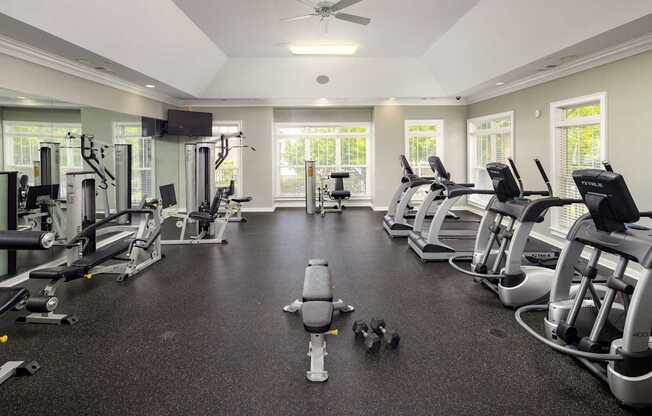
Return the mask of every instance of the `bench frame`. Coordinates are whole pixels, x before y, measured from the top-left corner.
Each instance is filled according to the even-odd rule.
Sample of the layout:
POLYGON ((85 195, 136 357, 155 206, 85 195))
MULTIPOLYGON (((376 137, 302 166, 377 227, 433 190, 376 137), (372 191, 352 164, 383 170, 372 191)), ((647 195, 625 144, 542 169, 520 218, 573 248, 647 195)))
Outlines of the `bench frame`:
MULTIPOLYGON (((326 335, 336 335, 338 331, 335 330, 324 333, 310 333, 310 338, 308 351, 307 355, 311 358, 310 370, 306 372, 307 379, 312 382, 324 382, 328 380, 328 373, 325 369, 325 358, 328 354, 326 350, 326 335)), ((291 303, 281 308, 288 313, 295 313, 301 310, 304 304, 314 301, 324 301, 324 299, 312 299, 304 293, 302 299, 297 299, 291 303)), ((341 298, 336 301, 330 301, 333 306, 333 311, 338 311, 341 313, 348 313, 352 312, 356 309, 351 305, 346 304, 341 298)), ((311 267, 328 267, 328 262, 324 260, 313 259, 309 261, 304 278, 304 287, 309 276, 311 267)), ((332 284, 330 278, 330 272, 326 276, 331 293, 329 293, 332 300, 332 284)))

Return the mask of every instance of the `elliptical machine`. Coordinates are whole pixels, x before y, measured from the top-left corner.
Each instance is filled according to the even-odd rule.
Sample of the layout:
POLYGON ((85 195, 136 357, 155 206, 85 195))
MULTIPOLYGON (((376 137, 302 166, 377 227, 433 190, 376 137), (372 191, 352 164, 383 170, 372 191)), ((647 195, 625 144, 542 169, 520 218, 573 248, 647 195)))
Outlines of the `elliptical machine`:
POLYGON ((652 339, 650 335, 652 318, 652 230, 635 224, 641 217, 652 218, 652 212, 640 212, 634 201, 622 176, 616 173, 606 164, 607 171, 596 169, 577 170, 573 174, 573 179, 589 211, 575 222, 567 236, 567 241, 555 272, 549 304, 524 306, 516 311, 516 320, 525 330, 539 341, 558 351, 576 358, 601 380, 608 384, 615 397, 626 406, 652 406, 652 339), (608 253, 618 257, 617 265, 604 286, 593 285, 601 253, 608 253), (586 246, 594 249, 579 287, 573 287, 573 269, 586 246), (524 322, 522 314, 533 311, 548 311, 544 319, 545 337, 524 322), (625 280, 625 271, 630 262, 638 263, 643 269, 636 282, 625 280))
POLYGON ((548 297, 555 270, 539 265, 523 265, 524 254, 530 257, 557 257, 557 253, 525 253, 525 248, 534 225, 543 221, 546 213, 551 208, 582 202, 581 200, 560 198, 552 195, 552 189, 547 175, 540 161, 535 158, 535 163, 547 187, 547 191, 526 191, 513 159, 509 159, 511 167, 501 163, 488 163, 487 169, 495 191, 495 195, 490 202, 479 228, 470 270, 461 267, 455 263, 462 260, 466 257, 461 255, 450 257, 449 264, 458 271, 471 276, 497 294, 504 305, 510 307, 516 307, 536 302, 548 297), (535 200, 526 198, 535 195, 543 197, 535 200))

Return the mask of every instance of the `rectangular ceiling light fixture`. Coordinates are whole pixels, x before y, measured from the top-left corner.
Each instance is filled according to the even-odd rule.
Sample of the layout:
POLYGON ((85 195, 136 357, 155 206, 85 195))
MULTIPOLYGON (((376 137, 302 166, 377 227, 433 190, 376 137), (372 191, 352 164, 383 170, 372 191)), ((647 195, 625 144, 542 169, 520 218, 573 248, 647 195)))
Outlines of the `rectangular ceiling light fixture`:
POLYGON ((320 55, 343 56, 348 56, 356 54, 358 47, 357 45, 345 44, 317 44, 313 45, 290 45, 290 50, 293 55, 320 55))

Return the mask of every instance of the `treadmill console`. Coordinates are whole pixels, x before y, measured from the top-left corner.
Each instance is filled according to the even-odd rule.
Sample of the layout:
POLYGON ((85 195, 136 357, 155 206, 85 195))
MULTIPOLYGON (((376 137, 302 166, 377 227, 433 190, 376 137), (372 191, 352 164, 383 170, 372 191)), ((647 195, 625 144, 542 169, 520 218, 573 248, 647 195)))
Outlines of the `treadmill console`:
POLYGON ((492 183, 497 199, 501 202, 506 202, 520 197, 521 191, 510 168, 506 164, 494 162, 492 163, 488 163, 486 167, 488 173, 492 181, 492 183))
POLYGON ((436 156, 432 156, 427 159, 431 168, 441 179, 450 180, 451 176, 449 172, 447 172, 440 158, 436 156))
POLYGON ((415 176, 415 174, 409 162, 405 156, 406 155, 400 155, 400 158, 399 156, 401 166, 403 169, 405 177, 406 176, 415 176))
POLYGON ((607 232, 624 231, 626 223, 634 223, 640 220, 640 213, 622 175, 612 172, 596 169, 582 169, 573 172, 573 179, 581 195, 598 230, 607 232))

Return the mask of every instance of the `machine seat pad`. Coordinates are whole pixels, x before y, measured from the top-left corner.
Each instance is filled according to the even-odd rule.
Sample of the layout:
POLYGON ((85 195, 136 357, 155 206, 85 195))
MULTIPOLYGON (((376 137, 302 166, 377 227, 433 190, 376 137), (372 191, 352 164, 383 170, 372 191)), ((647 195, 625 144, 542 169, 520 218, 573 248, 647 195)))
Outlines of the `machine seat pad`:
POLYGON ((331 302, 333 298, 331 282, 329 270, 327 266, 310 266, 305 269, 305 274, 303 290, 303 302, 322 301, 331 302))
POLYGON ((311 301, 303 304, 301 308, 302 317, 305 330, 310 333, 323 333, 328 331, 331 325, 333 313, 333 306, 331 302, 321 301, 311 301))
POLYGON ((62 266, 50 268, 34 270, 35 271, 30 272, 29 278, 32 279, 46 280, 59 279, 64 279, 66 282, 83 278, 89 268, 82 266, 72 265, 70 266, 62 266))
POLYGON ((238 203, 245 203, 250 202, 254 199, 253 198, 252 196, 243 196, 239 197, 233 197, 229 199, 232 201, 238 203))
POLYGON ((334 172, 330 174, 330 177, 334 179, 340 178, 345 179, 343 178, 348 178, 350 177, 350 173, 348 172, 334 172))
POLYGON ((97 250, 93 253, 91 253, 76 261, 70 267, 77 266, 85 267, 89 269, 105 262, 127 251, 132 243, 133 239, 121 239, 97 250))
POLYGON ((28 290, 24 288, 2 287, 0 290, 0 315, 13 309, 17 305, 29 296, 28 290))
POLYGON ((204 212, 194 211, 196 212, 191 212, 189 215, 190 218, 193 219, 206 222, 214 222, 216 218, 217 217, 208 212, 204 212))
POLYGON ((335 199, 341 199, 350 198, 351 196, 351 192, 346 190, 335 190, 330 192, 331 197, 335 199))
POLYGON ((309 262, 308 266, 328 266, 328 261, 324 259, 310 259, 309 262))

